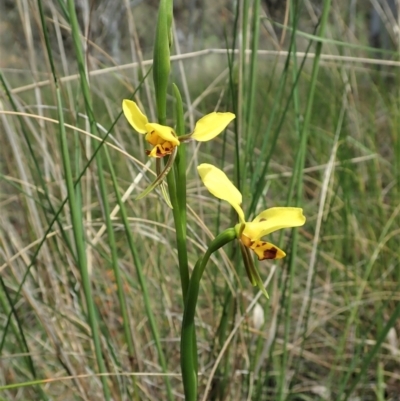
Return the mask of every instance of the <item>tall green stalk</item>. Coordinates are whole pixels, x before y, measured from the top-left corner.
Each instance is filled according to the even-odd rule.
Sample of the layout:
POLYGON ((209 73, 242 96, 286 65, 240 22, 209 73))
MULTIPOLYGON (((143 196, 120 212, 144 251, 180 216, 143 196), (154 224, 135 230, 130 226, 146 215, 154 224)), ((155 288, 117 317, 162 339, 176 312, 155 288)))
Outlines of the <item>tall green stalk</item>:
MULTIPOLYGON (((173 208, 173 213, 175 225, 180 275, 182 291, 182 297, 185 301, 187 294, 187 290, 189 282, 189 273, 187 249, 186 226, 187 222, 186 199, 186 148, 184 145, 178 147, 177 155, 174 164, 174 168, 167 177, 171 176, 168 181, 170 197, 173 208)), ((182 99, 179 91, 176 85, 173 85, 175 101, 176 101, 175 113, 176 117, 176 132, 179 137, 185 134, 185 126, 184 121, 182 99)))
POLYGON ((198 260, 193 271, 190 279, 183 318, 181 336, 181 365, 185 396, 185 401, 196 401, 198 389, 197 370, 197 362, 196 358, 197 352, 197 346, 195 342, 195 324, 194 320, 201 279, 205 268, 211 255, 224 245, 236 239, 237 235, 235 228, 229 228, 220 234, 212 241, 203 257, 198 260), (187 352, 187 350, 195 350, 192 352, 187 352))

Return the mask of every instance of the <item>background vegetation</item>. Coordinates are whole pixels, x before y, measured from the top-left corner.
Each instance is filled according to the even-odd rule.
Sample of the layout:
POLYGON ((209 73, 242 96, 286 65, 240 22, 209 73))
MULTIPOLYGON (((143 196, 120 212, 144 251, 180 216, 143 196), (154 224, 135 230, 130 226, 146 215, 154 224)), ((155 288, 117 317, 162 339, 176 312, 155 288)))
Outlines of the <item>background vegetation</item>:
MULTIPOLYGON (((173 79, 183 95, 188 133, 200 116, 214 110, 236 112, 236 123, 214 142, 187 146, 189 263, 191 267, 213 236, 236 222, 230 207, 209 196, 195 173, 197 163, 208 162, 223 168, 244 194, 244 208, 249 217, 269 206, 301 205, 308 220, 303 228, 272 239, 286 250, 289 256, 275 264, 264 262, 258 266, 271 294, 268 302, 249 284, 237 249, 226 247, 208 266, 202 282, 197 319, 198 330, 201 400, 400 400, 399 312, 400 156, 399 40, 397 19, 380 2, 371 2, 389 30, 382 30, 386 50, 369 47, 369 3, 360 1, 280 2, 174 1, 173 79), (329 12, 328 25, 320 38, 322 12, 329 12)), ((182 307, 172 214, 158 190, 138 202, 133 199, 154 179, 154 164, 144 155, 145 144, 121 116, 121 99, 134 96, 151 120, 155 121, 153 89, 150 70, 158 1, 76 1, 80 35, 65 1, 2 1, 0 11, 0 209, 0 400, 182 400, 179 359, 179 342, 182 307), (81 58, 72 45, 77 37, 85 57, 81 58), (78 73, 86 72, 90 86, 85 88, 78 73), (58 78, 57 86, 50 75, 53 67, 58 78), (66 174, 66 159, 69 163, 70 181, 66 174), (93 327, 97 327, 98 339, 93 337, 93 327)), ((172 96, 168 123, 174 124, 172 96)))

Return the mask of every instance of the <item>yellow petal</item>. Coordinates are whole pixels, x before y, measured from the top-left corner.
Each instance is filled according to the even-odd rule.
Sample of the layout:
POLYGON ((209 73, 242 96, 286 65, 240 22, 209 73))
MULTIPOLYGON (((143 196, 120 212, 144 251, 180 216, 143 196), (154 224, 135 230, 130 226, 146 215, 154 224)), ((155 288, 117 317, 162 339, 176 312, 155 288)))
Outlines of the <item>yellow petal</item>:
POLYGON ((145 126, 148 122, 147 117, 143 114, 139 108, 136 103, 130 100, 124 99, 122 104, 123 112, 126 118, 133 128, 138 132, 143 134, 147 132, 145 126))
POLYGON ((303 214, 303 210, 301 208, 287 207, 275 207, 266 210, 261 213, 251 222, 246 224, 243 234, 244 234, 253 240, 256 240, 275 231, 285 228, 303 226, 306 220, 303 214))
POLYGON ((259 260, 272 259, 280 259, 285 257, 286 253, 275 245, 268 242, 262 242, 264 241, 255 240, 251 246, 251 249, 255 252, 258 257, 259 260))
POLYGON ((179 141, 176 136, 173 129, 171 127, 165 126, 155 123, 147 123, 145 126, 147 132, 150 132, 155 131, 155 132, 158 136, 164 140, 169 142, 175 146, 178 146, 180 142, 179 141))
POLYGON ((213 112, 203 117, 197 121, 194 131, 190 137, 198 141, 208 141, 212 139, 221 133, 231 121, 235 118, 234 114, 229 112, 223 113, 217 112, 213 112))
POLYGON ((160 137, 156 132, 157 131, 149 131, 145 136, 145 140, 149 143, 154 146, 161 144, 165 142, 165 140, 160 137))
POLYGON ((239 191, 228 178, 225 173, 213 165, 204 163, 198 166, 197 169, 202 180, 204 184, 211 194, 218 198, 226 201, 230 203, 232 207, 236 210, 239 216, 240 221, 244 223, 244 213, 241 207, 242 200, 242 196, 239 191))

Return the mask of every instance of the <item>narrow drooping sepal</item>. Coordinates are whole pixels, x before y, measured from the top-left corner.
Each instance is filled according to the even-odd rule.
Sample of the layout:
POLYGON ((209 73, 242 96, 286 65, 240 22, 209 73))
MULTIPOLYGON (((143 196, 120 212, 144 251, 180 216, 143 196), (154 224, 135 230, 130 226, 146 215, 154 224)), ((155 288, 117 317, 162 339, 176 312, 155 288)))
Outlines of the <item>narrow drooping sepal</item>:
POLYGON ((249 248, 244 245, 241 240, 239 242, 242 255, 247 275, 250 281, 253 286, 257 286, 266 298, 269 299, 269 296, 265 288, 256 266, 250 252, 249 248))
POLYGON ((168 161, 163 171, 157 177, 154 182, 153 182, 140 194, 136 197, 136 201, 143 198, 147 195, 160 184, 164 181, 163 180, 166 176, 172 167, 176 154, 176 148, 175 148, 168 161))

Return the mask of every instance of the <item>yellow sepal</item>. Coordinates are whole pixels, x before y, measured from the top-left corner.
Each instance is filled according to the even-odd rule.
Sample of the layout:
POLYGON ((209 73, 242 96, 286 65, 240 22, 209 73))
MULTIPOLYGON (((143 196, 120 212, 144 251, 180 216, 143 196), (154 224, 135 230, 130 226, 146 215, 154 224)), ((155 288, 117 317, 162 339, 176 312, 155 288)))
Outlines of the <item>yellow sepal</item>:
POLYGON ((143 134, 147 132, 145 125, 149 122, 147 118, 141 111, 135 102, 124 98, 122 105, 123 112, 126 118, 132 127, 138 132, 143 134))
POLYGON ((214 138, 222 132, 227 126, 235 117, 234 113, 227 112, 223 113, 217 112, 212 113, 208 114, 197 121, 196 125, 191 138, 201 142, 210 140, 214 138))
POLYGON ((242 200, 242 196, 238 189, 236 188, 223 171, 210 164, 203 163, 197 167, 198 172, 204 184, 211 194, 220 199, 227 201, 237 212, 239 216, 240 221, 244 223, 244 213, 241 207, 242 200))

